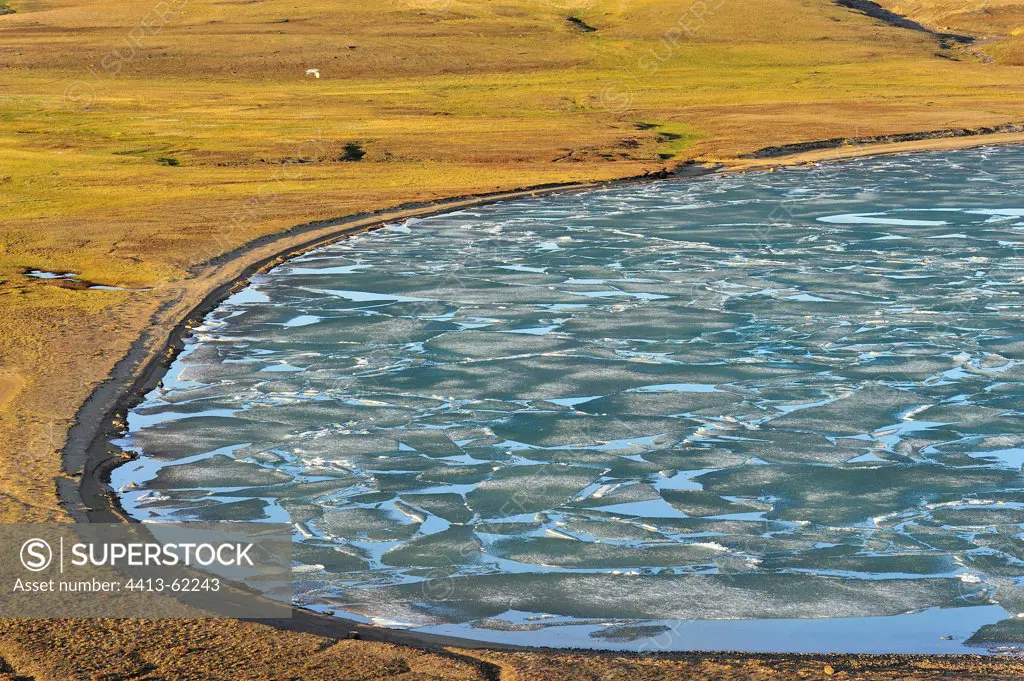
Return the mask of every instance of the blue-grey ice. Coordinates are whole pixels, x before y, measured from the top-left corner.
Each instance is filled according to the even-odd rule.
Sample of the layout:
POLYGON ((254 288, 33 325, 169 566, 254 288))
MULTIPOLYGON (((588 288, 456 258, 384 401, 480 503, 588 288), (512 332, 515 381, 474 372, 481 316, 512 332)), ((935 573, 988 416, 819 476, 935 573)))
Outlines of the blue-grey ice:
POLYGON ((160 388, 131 414, 127 443, 143 456, 115 472, 114 483, 128 512, 145 521, 288 519, 295 527, 297 602, 367 621, 495 641, 640 649, 650 647, 953 653, 1024 636, 1024 537, 1024 227, 1020 223, 1024 149, 1002 148, 877 159, 778 172, 623 186, 585 193, 511 201, 416 221, 348 239, 283 264, 229 299, 207 318, 160 388))

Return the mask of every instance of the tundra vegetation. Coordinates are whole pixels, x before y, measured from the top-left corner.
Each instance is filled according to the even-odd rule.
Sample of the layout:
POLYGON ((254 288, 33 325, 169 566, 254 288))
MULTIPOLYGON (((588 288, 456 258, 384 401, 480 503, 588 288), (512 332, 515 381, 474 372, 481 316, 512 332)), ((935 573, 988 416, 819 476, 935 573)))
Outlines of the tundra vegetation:
MULTIPOLYGON (((75 482, 61 468, 61 452, 78 408, 158 315, 203 292, 193 269, 216 255, 301 223, 433 199, 544 184, 637 176, 692 161, 727 161, 760 148, 827 138, 858 138, 926 130, 991 126, 1022 120, 1024 6, 1009 0, 882 0, 886 7, 934 31, 976 36, 975 42, 945 41, 931 32, 902 28, 828 0, 315 0, 299 3, 178 0, 4 0, 0 7, 0 470, 0 519, 8 522, 65 519, 55 481, 75 482), (32 269, 76 276, 27 276, 32 269)), ((230 678, 252 668, 269 677, 400 676, 480 678, 494 671, 457 657, 350 640, 331 646, 318 637, 229 622, 5 622, 0 625, 0 676, 48 678, 129 677, 230 678)), ((618 664, 637 678, 683 673, 666 662, 607 662, 494 653, 487 661, 520 678, 573 678, 618 664)), ((724 669, 695 661, 689 672, 727 677, 724 669)), ((727 672, 739 676, 762 663, 740 660, 727 672)))

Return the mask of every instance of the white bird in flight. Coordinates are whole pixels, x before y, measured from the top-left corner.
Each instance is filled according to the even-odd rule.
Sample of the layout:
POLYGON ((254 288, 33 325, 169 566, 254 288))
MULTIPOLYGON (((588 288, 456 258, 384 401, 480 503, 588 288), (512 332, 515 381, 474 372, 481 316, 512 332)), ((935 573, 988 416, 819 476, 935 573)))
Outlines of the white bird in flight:
POLYGON ((306 70, 305 74, 308 78, 308 76, 312 76, 319 80, 320 77, 320 73, 319 69, 315 68, 311 68, 306 70))

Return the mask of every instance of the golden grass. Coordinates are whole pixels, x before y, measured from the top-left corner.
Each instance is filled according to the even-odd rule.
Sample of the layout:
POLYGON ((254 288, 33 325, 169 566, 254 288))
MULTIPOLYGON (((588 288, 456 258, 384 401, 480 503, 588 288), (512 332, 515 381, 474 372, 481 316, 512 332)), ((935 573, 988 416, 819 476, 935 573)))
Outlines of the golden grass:
MULTIPOLYGON (((218 253, 294 224, 420 200, 539 184, 630 176, 694 159, 729 159, 764 146, 815 139, 997 124, 1024 118, 1019 96, 1024 80, 1015 40, 1024 12, 1009 0, 885 0, 931 25, 1007 39, 982 46, 998 58, 990 64, 964 50, 944 51, 926 34, 893 28, 824 0, 311 0, 302 3, 232 0, 2 0, 17 12, 0 16, 0 423, 0 521, 65 519, 55 493, 61 447, 77 409, 159 311, 203 292, 189 269, 218 253), (23 276, 26 268, 72 271, 90 281, 148 290, 118 291, 72 290, 23 276), (359 144, 367 155, 359 162, 340 160, 346 144, 359 144), (598 30, 586 33, 567 20, 572 14, 598 30), (320 68, 320 80, 303 76, 307 68, 320 68)), ((24 654, 42 634, 7 632, 12 651, 24 654)), ((168 640, 184 634, 167 624, 168 640)))
POLYGON ((420 200, 552 182, 606 179, 638 174, 692 159, 727 159, 763 146, 820 138, 1002 123, 1022 116, 1018 98, 1024 72, 957 51, 940 56, 936 40, 924 34, 890 27, 825 0, 631 0, 391 0, 311 0, 300 5, 191 0, 10 0, 17 13, 0 16, 0 251, 0 358, 9 371, 24 374, 27 388, 4 409, 0 426, 11 444, 0 461, 0 491, 17 500, 0 511, 3 518, 48 517, 57 512, 52 492, 63 425, 159 306, 188 286, 189 267, 258 236, 304 222, 420 200), (25 267, 71 271, 92 282, 153 289, 147 292, 68 291, 22 276, 25 267), (367 155, 359 162, 340 160, 346 144, 359 144, 367 155), (33 450, 41 432, 46 446, 27 466, 18 450, 33 450), (567 19, 576 15, 598 30, 585 33, 567 19), (306 68, 320 68, 320 80, 304 76, 306 68))
POLYGON ((1018 70, 937 58, 933 39, 882 25, 823 0, 710 0, 704 17, 685 2, 578 2, 578 13, 599 30, 585 34, 565 20, 568 12, 540 0, 454 2, 443 12, 428 9, 447 1, 312 3, 285 9, 274 3, 200 3, 175 0, 13 1, 19 13, 0 19, 4 66, 0 73, 0 212, 6 223, 0 246, 0 277, 27 266, 68 268, 100 282, 145 285, 184 274, 184 267, 230 244, 293 223, 421 198, 563 180, 617 177, 657 168, 667 159, 731 155, 765 145, 844 134, 865 134, 1001 122, 1019 115, 1015 88, 1024 82, 1018 70), (140 36, 136 47, 125 44, 131 31, 176 1, 183 7, 140 36), (685 127, 684 143, 666 144, 658 129, 636 130, 637 120, 685 127), (337 161, 344 143, 361 143, 368 156, 359 164, 337 161), (307 66, 323 72, 320 80, 302 76, 307 66))
POLYGON ((1003 64, 1017 66, 1024 65, 1024 4, 1019 0, 881 0, 881 4, 892 11, 909 16, 926 26, 935 30, 978 37, 978 41, 972 49, 1003 64))

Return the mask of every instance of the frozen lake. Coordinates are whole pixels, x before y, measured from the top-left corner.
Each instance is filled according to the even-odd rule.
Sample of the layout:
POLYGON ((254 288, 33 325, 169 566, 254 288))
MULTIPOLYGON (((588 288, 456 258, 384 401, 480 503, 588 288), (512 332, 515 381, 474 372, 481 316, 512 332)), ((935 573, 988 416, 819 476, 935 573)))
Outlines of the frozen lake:
POLYGON ((713 649, 791 651, 963 652, 1024 640, 1024 492, 1024 297, 1024 149, 1000 148, 856 161, 839 165, 634 186, 507 203, 392 226, 317 250, 274 269, 212 312, 160 387, 130 415, 128 445, 143 455, 113 475, 126 510, 144 520, 275 520, 295 524, 296 595, 300 604, 380 624, 511 643, 651 650, 713 649))

